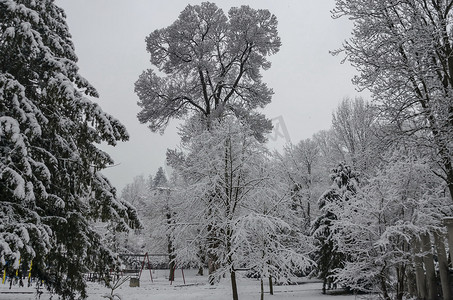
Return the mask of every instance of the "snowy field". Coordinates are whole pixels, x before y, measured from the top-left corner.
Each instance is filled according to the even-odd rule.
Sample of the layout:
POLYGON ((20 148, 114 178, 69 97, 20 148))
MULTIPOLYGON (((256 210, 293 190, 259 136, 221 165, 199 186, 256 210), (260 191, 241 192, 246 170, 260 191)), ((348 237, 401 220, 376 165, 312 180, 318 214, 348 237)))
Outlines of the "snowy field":
MULTIPOLYGON (((232 299, 230 283, 226 279, 218 284, 213 286, 206 284, 206 277, 195 276, 195 270, 184 270, 186 282, 184 285, 180 269, 176 274, 175 282, 171 285, 168 280, 167 270, 156 270, 152 272, 153 282, 151 281, 149 272, 143 272, 140 282, 140 287, 129 287, 129 280, 114 292, 121 296, 122 300, 214 300, 228 300, 232 299)), ((352 295, 321 295, 321 282, 306 281, 298 285, 274 286, 274 296, 269 295, 269 290, 267 285, 265 285, 265 299, 280 300, 310 299, 317 300, 346 300, 359 299, 352 295)), ((0 285, 0 300, 35 300, 34 288, 23 288, 13 287, 9 290, 9 284, 0 285)), ((259 283, 256 279, 240 278, 238 283, 239 295, 239 300, 256 300, 260 299, 260 288, 259 283)), ((88 293, 89 295, 88 300, 95 300, 106 299, 101 296, 111 293, 109 289, 96 283, 89 283, 88 293)), ((40 299, 45 300, 50 299, 50 294, 44 293, 40 299)))

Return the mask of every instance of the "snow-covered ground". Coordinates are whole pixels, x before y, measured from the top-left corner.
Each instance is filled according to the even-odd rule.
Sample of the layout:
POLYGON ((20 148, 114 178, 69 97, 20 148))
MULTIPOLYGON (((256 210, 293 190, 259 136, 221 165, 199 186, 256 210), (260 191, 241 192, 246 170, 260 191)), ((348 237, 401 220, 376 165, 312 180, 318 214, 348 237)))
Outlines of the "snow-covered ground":
MULTIPOLYGON (((162 270, 156 270, 152 272, 153 279, 152 283, 149 272, 144 271, 140 280, 140 287, 129 287, 129 281, 125 282, 122 286, 115 290, 115 293, 120 295, 123 300, 228 300, 232 299, 230 282, 226 279, 218 284, 213 286, 206 284, 206 277, 195 276, 195 270, 184 270, 186 284, 184 284, 180 270, 177 271, 175 281, 171 286, 166 275, 168 271, 162 270)), ((265 299, 280 300, 308 299, 317 300, 347 300, 358 299, 352 295, 321 295, 321 283, 312 281, 306 281, 298 285, 274 286, 274 296, 269 295, 269 287, 265 284, 265 299)), ((9 290, 9 284, 0 285, 0 300, 35 300, 34 288, 23 288, 13 287, 9 290)), ((240 278, 238 282, 239 300, 257 300, 260 296, 260 288, 259 283, 256 279, 240 278)), ((101 296, 111 293, 109 289, 96 283, 89 283, 88 293, 89 295, 88 300, 95 300, 106 299, 101 296)), ((40 299, 45 300, 51 299, 48 293, 44 293, 40 299)))

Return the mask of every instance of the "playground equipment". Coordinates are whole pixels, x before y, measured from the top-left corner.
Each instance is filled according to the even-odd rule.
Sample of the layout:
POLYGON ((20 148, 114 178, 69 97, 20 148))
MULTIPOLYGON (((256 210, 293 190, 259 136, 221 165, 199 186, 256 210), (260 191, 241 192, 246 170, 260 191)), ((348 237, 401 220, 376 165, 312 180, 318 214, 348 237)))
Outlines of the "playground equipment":
MULTIPOLYGON (((150 254, 147 252, 144 254, 119 254, 119 255, 126 267, 116 276, 129 276, 130 280, 130 287, 139 287, 142 274, 145 268, 149 270, 150 278, 151 282, 154 282, 153 275, 153 265, 151 262, 151 258, 161 257, 165 259, 158 263, 154 262, 154 269, 165 269, 170 266, 168 259, 168 254, 150 254)), ((12 274, 7 272, 7 265, 2 271, 2 284, 5 284, 8 278, 11 280, 18 280, 21 285, 23 279, 28 279, 29 286, 33 278, 32 276, 33 261, 26 265, 19 260, 20 267, 12 274)), ((92 281, 97 281, 101 280, 99 274, 95 273, 88 273, 84 275, 86 279, 92 281)), ((184 285, 186 284, 183 266, 180 268, 184 285)), ((173 276, 169 276, 170 285, 172 285, 176 271, 172 272, 173 276)))
MULTIPOLYGON (((144 254, 119 254, 120 257, 126 265, 126 269, 122 270, 122 275, 126 274, 130 274, 130 287, 140 287, 140 279, 143 271, 145 267, 149 270, 151 282, 154 282, 152 272, 152 265, 150 261, 150 257, 163 257, 168 258, 168 254, 150 254, 147 252, 144 254)), ((183 267, 181 267, 181 272, 184 284, 186 284, 185 279, 183 267)), ((170 284, 171 286, 175 278, 170 278, 170 284)), ((167 266, 169 265, 167 261, 167 266)))

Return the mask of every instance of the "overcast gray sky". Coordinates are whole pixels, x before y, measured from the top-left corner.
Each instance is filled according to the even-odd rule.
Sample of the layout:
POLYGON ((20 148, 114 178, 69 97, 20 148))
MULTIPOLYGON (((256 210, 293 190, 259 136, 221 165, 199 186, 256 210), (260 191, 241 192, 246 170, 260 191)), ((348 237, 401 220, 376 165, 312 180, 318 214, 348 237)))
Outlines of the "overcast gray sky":
MULTIPOLYGON (((103 109, 121 121, 126 127, 130 135, 130 141, 106 149, 118 165, 103 171, 119 191, 137 175, 154 175, 158 167, 164 165, 166 148, 176 148, 179 143, 175 121, 162 136, 151 132, 146 125, 139 123, 136 117, 139 109, 136 103, 138 99, 134 92, 134 84, 143 70, 150 68, 149 55, 146 51, 144 39, 154 30, 169 26, 188 4, 198 4, 202 1, 176 0, 76 0, 57 0, 56 3, 64 9, 67 15, 67 20, 79 60, 80 73, 94 85, 100 94, 99 103, 103 109)), ((340 64, 341 58, 330 55, 328 51, 339 48, 344 40, 350 36, 351 24, 347 19, 332 19, 330 12, 334 6, 334 0, 222 0, 214 2, 227 13, 230 7, 246 4, 254 8, 265 8, 277 16, 282 44, 280 52, 270 58, 272 65, 271 69, 263 73, 263 79, 275 92, 272 102, 264 111, 268 117, 275 120, 277 127, 284 120, 288 134, 286 138, 274 136, 270 141, 270 147, 279 149, 289 138, 294 143, 310 137, 317 132, 330 127, 332 112, 344 97, 359 95, 350 81, 355 71, 349 64, 340 64)))

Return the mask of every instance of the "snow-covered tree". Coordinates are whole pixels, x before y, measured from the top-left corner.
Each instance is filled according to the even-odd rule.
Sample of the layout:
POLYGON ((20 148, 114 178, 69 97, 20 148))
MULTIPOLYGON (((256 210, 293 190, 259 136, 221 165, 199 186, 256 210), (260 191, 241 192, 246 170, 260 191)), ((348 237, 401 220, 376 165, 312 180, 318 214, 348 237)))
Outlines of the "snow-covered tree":
POLYGON ((151 63, 162 75, 156 74, 155 70, 150 69, 142 73, 135 85, 135 90, 139 98, 139 104, 143 109, 137 116, 142 123, 149 123, 149 128, 154 131, 163 131, 170 119, 178 119, 195 114, 201 114, 208 128, 211 121, 225 113, 233 114, 238 118, 247 120, 259 140, 264 140, 264 134, 272 128, 272 123, 256 110, 265 106, 271 101, 272 91, 262 80, 261 70, 269 69, 271 65, 267 57, 279 51, 281 43, 277 33, 277 19, 268 10, 262 9, 255 10, 248 6, 234 7, 229 10, 228 16, 213 3, 204 2, 199 5, 188 5, 173 24, 165 28, 156 30, 146 38, 147 50, 151 56, 151 63))
POLYGON ((313 134, 312 138, 316 145, 319 151, 320 157, 320 162, 324 171, 330 174, 331 169, 337 162, 346 160, 345 156, 338 141, 332 128, 328 130, 322 130, 313 134))
POLYGON ((313 243, 311 237, 307 236, 297 211, 293 207, 293 201, 292 194, 285 182, 281 180, 276 161, 271 159, 263 162, 262 166, 253 177, 265 179, 253 190, 247 202, 243 204, 244 214, 237 220, 233 241, 237 248, 237 260, 248 269, 251 275, 261 279, 261 299, 264 299, 263 279, 268 277, 271 295, 273 281, 288 283, 292 277, 298 274, 305 273, 314 266, 314 262, 309 258, 313 243))
POLYGON ((109 155, 95 145, 104 142, 114 146, 118 141, 129 139, 123 124, 105 112, 89 98, 98 96, 96 90, 78 73, 77 60, 66 22, 64 11, 55 5, 53 0, 1 0, 0 5, 0 223, 0 267, 12 275, 19 268, 19 264, 28 265, 33 261, 32 276, 37 278, 37 284, 43 282, 51 291, 70 299, 80 296, 86 297, 83 273, 90 270, 106 275, 116 259, 113 252, 101 242, 101 238, 90 225, 93 220, 112 221, 117 229, 124 230, 130 225, 138 225, 134 210, 129 204, 116 200, 115 190, 100 171, 113 162, 109 155))
POLYGON ((168 180, 162 167, 159 167, 157 172, 153 180, 153 188, 160 188, 167 187, 168 185, 168 180))
POLYGON ((152 211, 150 216, 147 217, 152 219, 151 220, 149 231, 151 234, 153 244, 153 249, 159 249, 159 253, 166 253, 168 257, 170 273, 169 274, 169 280, 173 282, 176 263, 175 248, 173 231, 176 214, 178 211, 177 198, 175 195, 174 186, 177 180, 176 175, 174 176, 172 182, 168 180, 162 167, 159 168, 154 178, 154 185, 152 189, 151 205, 152 211))
POLYGON ((379 292, 384 299, 403 299, 403 295, 417 296, 415 280, 419 275, 416 264, 417 258, 425 260, 425 267, 421 266, 422 276, 416 279, 434 292, 435 284, 440 278, 429 278, 429 265, 434 266, 432 250, 430 244, 427 248, 417 249, 416 245, 424 241, 431 234, 439 237, 444 235, 444 229, 441 221, 444 216, 451 214, 452 206, 445 194, 445 184, 432 171, 426 160, 412 153, 406 154, 400 151, 389 154, 388 164, 363 187, 345 203, 341 207, 332 205, 337 217, 331 221, 331 232, 338 251, 350 259, 333 271, 333 276, 337 282, 357 290, 379 292), (430 256, 431 262, 427 261, 430 256))
POLYGON ((355 169, 360 171, 364 175, 372 172, 375 167, 379 164, 379 155, 383 152, 379 150, 378 135, 378 110, 360 97, 352 99, 348 98, 344 98, 333 113, 332 118, 332 127, 333 133, 340 148, 343 153, 345 158, 355 169))
MULTIPOLYGON (((237 300, 236 272, 234 268, 238 268, 237 246, 232 239, 235 235, 239 218, 245 214, 245 207, 256 188, 265 178, 252 176, 260 173, 253 171, 263 166, 263 156, 266 152, 264 146, 257 141, 249 127, 232 117, 228 117, 221 122, 217 121, 212 124, 211 130, 203 130, 195 135, 185 146, 186 155, 181 164, 175 167, 187 183, 184 192, 185 200, 181 209, 185 213, 177 214, 177 223, 175 240, 183 244, 178 251, 182 252, 194 243, 206 245, 209 260, 211 264, 216 266, 216 272, 211 275, 211 279, 220 278, 224 273, 229 273, 232 282, 233 298, 237 300), (188 232, 193 237, 188 240, 188 232)), ((185 129, 193 132, 192 127, 185 129)))
POLYGON ((155 180, 151 175, 148 179, 143 175, 139 175, 133 178, 133 182, 126 185, 121 192, 121 198, 125 201, 131 204, 137 208, 141 206, 146 205, 147 200, 148 201, 150 190, 152 187, 155 180))
POLYGON ((325 294, 326 285, 330 282, 335 269, 341 268, 348 259, 344 252, 338 251, 338 243, 334 238, 335 230, 333 227, 333 222, 339 219, 339 213, 348 200, 357 193, 358 187, 358 174, 348 164, 340 163, 337 167, 333 169, 331 174, 332 186, 319 198, 318 203, 320 214, 315 220, 312 225, 312 234, 315 239, 315 246, 314 259, 317 264, 317 276, 323 280, 323 291, 325 294))
POLYGON ((453 106, 451 99, 453 92, 453 32, 451 31, 453 11, 452 3, 448 0, 431 1, 419 0, 337 0, 333 13, 335 17, 345 16, 353 20, 354 26, 351 37, 338 52, 344 51, 346 58, 360 73, 352 80, 362 89, 369 89, 389 123, 395 124, 400 134, 413 139, 416 144, 435 149, 435 162, 441 166, 439 174, 446 181, 453 201, 453 165, 452 154, 453 124, 452 120, 453 106))
POLYGON ((152 175, 146 179, 144 175, 140 175, 134 177, 132 182, 126 185, 121 192, 121 200, 129 203, 135 207, 143 227, 134 231, 120 232, 108 231, 109 237, 112 241, 112 245, 117 252, 124 253, 145 253, 148 249, 149 241, 146 234, 150 225, 149 222, 151 195, 151 189, 153 181, 152 175))
POLYGON ((175 261, 175 249, 173 238, 174 220, 179 208, 178 203, 179 199, 176 190, 178 182, 177 174, 173 174, 168 180, 163 168, 159 167, 155 175, 151 176, 147 179, 142 175, 135 177, 132 183, 126 185, 121 194, 122 199, 127 200, 135 206, 143 226, 140 230, 133 232, 119 233, 115 235, 116 246, 119 246, 122 252, 144 254, 144 253, 161 255, 160 263, 167 262, 170 269, 169 281, 174 279, 175 261), (161 257, 167 254, 166 258, 161 257))
POLYGON ((298 214, 301 219, 300 227, 305 227, 308 233, 312 217, 312 211, 317 201, 325 188, 324 171, 324 164, 319 145, 312 139, 305 139, 294 145, 290 145, 286 146, 282 155, 276 154, 278 163, 275 166, 278 171, 277 177, 286 183, 288 191, 291 191, 292 207, 298 214))

